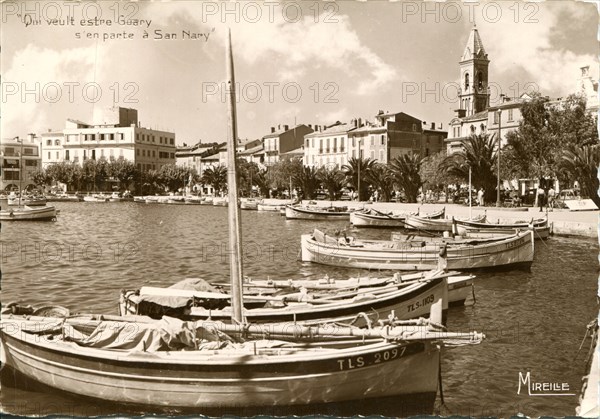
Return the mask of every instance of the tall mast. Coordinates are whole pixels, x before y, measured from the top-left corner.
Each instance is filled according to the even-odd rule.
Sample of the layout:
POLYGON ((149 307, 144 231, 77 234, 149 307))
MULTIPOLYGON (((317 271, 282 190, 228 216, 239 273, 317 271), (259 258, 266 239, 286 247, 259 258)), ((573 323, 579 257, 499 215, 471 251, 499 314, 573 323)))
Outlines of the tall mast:
POLYGON ((231 292, 232 296, 232 321, 240 323, 243 321, 242 312, 243 305, 242 298, 242 284, 243 272, 242 268, 241 231, 241 227, 239 215, 238 192, 237 185, 236 162, 237 125, 236 110, 236 102, 234 68, 231 41, 231 32, 229 28, 228 33, 226 51, 227 83, 226 93, 228 108, 228 130, 227 134, 228 160, 228 187, 229 243, 231 292))

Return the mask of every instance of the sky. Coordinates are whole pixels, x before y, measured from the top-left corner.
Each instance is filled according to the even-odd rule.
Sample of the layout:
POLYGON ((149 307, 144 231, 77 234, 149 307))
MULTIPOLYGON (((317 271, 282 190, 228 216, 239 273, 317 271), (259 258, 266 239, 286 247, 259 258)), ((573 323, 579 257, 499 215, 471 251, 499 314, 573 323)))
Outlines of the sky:
POLYGON ((210 2, 179 1, 133 2, 106 0, 98 3, 58 1, 27 2, 9 1, 1 2, 1 138, 63 130, 67 117, 91 123, 103 123, 103 112, 114 105, 138 109, 139 121, 145 127, 175 132, 177 144, 226 140, 227 118, 223 84, 225 80, 225 43, 227 28, 231 28, 238 93, 238 130, 240 138, 255 139, 268 134, 272 126, 298 123, 327 125, 360 117, 371 121, 378 111, 403 112, 446 129, 459 103, 456 94, 460 60, 472 27, 476 25, 490 61, 489 80, 492 87, 492 106, 502 93, 512 98, 533 89, 553 98, 574 93, 581 66, 590 65, 593 77, 598 78, 598 10, 596 4, 571 1, 528 3, 515 1, 459 2, 381 1, 346 1, 210 2))

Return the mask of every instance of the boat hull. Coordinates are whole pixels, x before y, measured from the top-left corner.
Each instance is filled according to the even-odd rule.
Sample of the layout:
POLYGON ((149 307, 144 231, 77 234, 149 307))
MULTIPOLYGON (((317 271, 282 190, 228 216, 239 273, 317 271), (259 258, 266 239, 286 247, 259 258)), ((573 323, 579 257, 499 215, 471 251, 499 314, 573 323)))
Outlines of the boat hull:
MULTIPOLYGON (((426 270, 433 269, 438 266, 441 243, 395 242, 364 242, 365 246, 353 246, 315 240, 311 234, 301 235, 301 261, 306 262, 311 262, 334 266, 369 269, 414 270, 426 270)), ((484 244, 447 246, 447 269, 463 270, 516 265, 528 266, 533 262, 534 250, 534 244, 533 231, 517 233, 511 237, 484 244)))
POLYGON ((56 215, 57 213, 55 207, 51 206, 42 207, 25 209, 18 208, 0 211, 0 221, 48 221, 56 219, 56 215))
POLYGON ((350 214, 350 222, 356 227, 400 228, 404 228, 405 222, 406 217, 397 217, 385 215, 378 215, 368 214, 358 211, 350 214))
POLYGON ((313 209, 305 208, 301 208, 290 206, 285 206, 285 213, 286 219, 314 220, 312 221, 320 220, 324 221, 329 220, 350 220, 350 213, 346 211, 329 211, 317 208, 313 209))
MULTIPOLYGON (((400 288, 392 286, 384 290, 375 288, 362 290, 352 301, 342 300, 337 302, 321 304, 305 303, 289 304, 284 307, 272 308, 245 308, 243 314, 249 323, 269 323, 300 322, 309 323, 319 320, 343 322, 352 322, 354 326, 362 327, 367 326, 367 321, 374 322, 391 316, 401 320, 406 320, 421 317, 429 317, 431 307, 437 302, 441 301, 442 315, 442 321, 445 322, 448 305, 448 285, 445 277, 436 277, 427 281, 416 283, 400 288)), ((198 320, 212 319, 226 322, 230 321, 232 313, 229 306, 222 309, 208 309, 201 307, 192 307, 188 317, 198 320)), ((152 305, 148 306, 143 306, 135 292, 123 297, 120 303, 120 310, 122 314, 149 314, 155 312, 152 305)))
MULTIPOLYGON (((452 219, 432 219, 416 216, 408 216, 405 221, 405 226, 407 229, 411 229, 431 231, 437 231, 441 232, 448 231, 452 231, 454 220, 452 219)), ((474 219, 474 221, 484 221, 486 217, 485 214, 474 219)))
POLYGON ((324 404, 384 397, 407 397, 426 394, 430 396, 431 406, 423 406, 425 414, 431 412, 438 384, 440 348, 435 343, 425 342, 403 343, 380 343, 333 351, 323 350, 314 353, 271 355, 267 358, 249 353, 212 354, 198 351, 153 353, 124 351, 117 355, 110 351, 50 342, 12 329, 13 333, 6 333, 6 327, 0 336, 7 365, 29 378, 51 387, 79 395, 120 403, 131 404, 222 409, 253 407, 298 406, 324 404))
POLYGON ((525 230, 533 228, 535 239, 547 239, 552 233, 552 228, 547 219, 540 219, 538 220, 534 220, 531 224, 523 223, 501 224, 474 222, 472 221, 456 220, 456 231, 458 234, 475 235, 479 235, 483 236, 493 234, 512 234, 516 229, 525 230))

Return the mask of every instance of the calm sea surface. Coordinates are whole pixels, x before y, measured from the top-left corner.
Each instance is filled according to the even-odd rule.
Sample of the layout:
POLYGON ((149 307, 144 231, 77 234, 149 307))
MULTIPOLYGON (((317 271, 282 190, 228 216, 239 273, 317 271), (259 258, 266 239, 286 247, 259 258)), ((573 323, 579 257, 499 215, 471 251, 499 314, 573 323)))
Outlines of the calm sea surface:
MULTIPOLYGON (((442 363, 444 406, 438 401, 436 414, 448 415, 508 417, 520 413, 530 416, 562 416, 575 414, 589 342, 577 353, 587 325, 598 313, 596 298, 598 283, 598 246, 595 240, 554 237, 544 243, 536 242, 536 256, 531 271, 478 272, 475 290, 476 304, 450 309, 448 324, 450 330, 482 330, 488 337, 482 345, 445 349, 442 363), (529 371, 534 382, 567 383, 574 396, 550 397, 529 396, 525 388, 517 395, 519 376, 529 371)), ((227 242, 227 209, 223 207, 117 203, 55 203, 61 212, 56 223, 2 223, 2 256, 1 300, 5 304, 14 300, 37 306, 51 304, 67 306, 73 311, 116 313, 119 290, 137 288, 143 285, 166 286, 185 278, 200 277, 213 282, 228 281, 227 242)), ((317 226, 333 230, 347 227, 345 222, 319 222, 287 221, 277 213, 242 211, 242 218, 245 253, 244 273, 252 277, 291 278, 328 275, 338 278, 359 274, 357 270, 298 263, 299 236, 317 226)), ((31 388, 16 388, 3 385, 0 400, 4 411, 22 415, 69 415, 88 416, 120 413, 118 408, 31 388)), ((363 230, 358 235, 373 238, 389 238, 390 230, 363 230)), ((178 411, 155 412, 176 415, 178 411)))

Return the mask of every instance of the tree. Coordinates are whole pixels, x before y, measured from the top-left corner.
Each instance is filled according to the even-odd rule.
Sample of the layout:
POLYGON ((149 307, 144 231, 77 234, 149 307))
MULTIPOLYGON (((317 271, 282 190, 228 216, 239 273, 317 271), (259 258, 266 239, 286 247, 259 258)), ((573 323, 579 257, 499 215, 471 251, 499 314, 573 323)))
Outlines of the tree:
POLYGON ((298 158, 294 158, 292 159, 284 159, 277 162, 269 167, 268 176, 270 183, 270 187, 273 189, 282 190, 286 190, 290 188, 290 180, 293 184, 293 178, 302 171, 302 161, 298 158))
POLYGON ((259 189, 260 195, 264 197, 268 197, 270 189, 268 175, 268 169, 260 169, 253 178, 253 182, 259 189))
POLYGON ((329 200, 333 201, 337 199, 340 195, 341 191, 344 186, 345 181, 345 177, 343 173, 335 166, 331 167, 323 166, 316 171, 316 176, 318 180, 324 188, 328 190, 329 200))
POLYGON ((174 164, 169 164, 161 167, 159 171, 159 182, 167 189, 171 191, 176 191, 181 188, 184 188, 189 181, 190 175, 193 179, 196 173, 194 168, 178 166, 174 164))
POLYGON ((118 159, 110 161, 107 166, 107 175, 112 178, 118 181, 121 189, 127 189, 129 185, 135 178, 136 172, 136 168, 134 163, 123 158, 124 157, 119 157, 118 159))
POLYGON ((488 136, 487 134, 473 135, 463 143, 463 150, 449 155, 444 160, 440 166, 440 170, 444 171, 447 175, 456 177, 466 182, 468 178, 469 167, 471 167, 472 179, 472 185, 476 188, 484 188, 484 201, 491 202, 495 200, 497 183, 496 169, 497 143, 493 136, 488 136))
POLYGON ((558 167, 566 172, 571 178, 579 183, 582 197, 589 198, 593 200, 598 207, 600 207, 600 199, 598 196, 599 183, 598 176, 598 168, 600 164, 600 145, 596 144, 594 145, 586 145, 579 147, 572 145, 569 149, 563 150, 558 159, 558 167))
POLYGON ((294 176, 293 182, 301 188, 304 199, 315 199, 316 192, 320 186, 320 182, 317 175, 317 169, 314 167, 309 167, 305 166, 299 173, 294 176))
POLYGON ((238 179, 239 186, 238 184, 239 191, 241 196, 251 196, 252 186, 256 185, 256 177, 260 170, 257 163, 253 162, 249 162, 242 158, 237 158, 237 170, 239 181, 238 179))
POLYGON ((227 170, 226 166, 219 165, 210 167, 204 170, 201 178, 201 182, 206 185, 210 185, 213 189, 216 195, 223 191, 227 191, 227 170))
POLYGON ((98 160, 91 159, 87 159, 83 162, 82 169, 82 179, 86 187, 87 191, 91 190, 96 191, 98 187, 102 187, 103 182, 108 178, 107 172, 108 170, 108 164, 107 160, 103 156, 98 160))
POLYGON ((586 110, 586 101, 583 96, 571 95, 564 101, 557 103, 550 103, 548 99, 537 94, 529 101, 524 102, 521 106, 522 119, 517 130, 506 133, 507 145, 502 151, 502 171, 508 176, 515 178, 524 178, 537 179, 543 177, 555 177, 560 170, 558 158, 562 155, 562 151, 574 146, 579 147, 598 143, 598 137, 595 117, 586 110))
POLYGON ((391 200, 394 182, 393 174, 389 167, 381 163, 375 163, 367 172, 366 181, 381 192, 381 201, 388 202, 391 200))
POLYGON ((358 191, 358 200, 361 201, 366 195, 366 193, 370 184, 367 178, 368 173, 375 163, 375 161, 368 158, 364 159, 355 157, 348 159, 348 163, 342 166, 342 170, 345 176, 347 181, 354 189, 358 191), (359 173, 360 174, 360 183, 359 181, 359 173), (360 191, 358 186, 360 184, 360 191))
POLYGON ((408 203, 412 203, 417 202, 417 198, 419 190, 423 183, 420 175, 420 171, 422 159, 418 154, 412 154, 412 153, 396 157, 388 164, 392 174, 394 182, 405 194, 408 203))
POLYGON ((50 186, 52 183, 53 179, 48 175, 44 169, 39 169, 32 173, 31 173, 30 177, 34 184, 37 186, 41 187, 46 186, 50 186))

